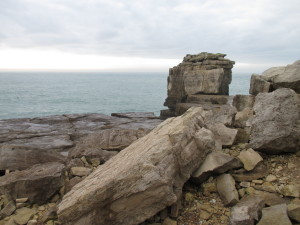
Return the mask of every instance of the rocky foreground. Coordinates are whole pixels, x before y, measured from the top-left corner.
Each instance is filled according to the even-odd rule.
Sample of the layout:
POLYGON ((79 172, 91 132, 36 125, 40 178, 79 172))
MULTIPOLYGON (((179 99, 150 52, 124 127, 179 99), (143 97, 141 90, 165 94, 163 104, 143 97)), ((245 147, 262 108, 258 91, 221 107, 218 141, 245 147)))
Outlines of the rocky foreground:
POLYGON ((249 225, 253 224, 266 225, 300 224, 300 97, 299 93, 300 67, 299 61, 286 67, 272 68, 260 75, 253 75, 251 81, 250 95, 228 96, 228 87, 231 81, 231 69, 234 62, 225 58, 224 54, 201 53, 197 55, 187 55, 182 63, 170 70, 168 81, 168 97, 165 103, 170 109, 161 112, 161 118, 170 118, 162 121, 150 113, 126 113, 109 116, 98 114, 68 115, 29 119, 0 120, 0 225, 63 224, 67 225, 104 224, 180 225, 215 224, 249 225))

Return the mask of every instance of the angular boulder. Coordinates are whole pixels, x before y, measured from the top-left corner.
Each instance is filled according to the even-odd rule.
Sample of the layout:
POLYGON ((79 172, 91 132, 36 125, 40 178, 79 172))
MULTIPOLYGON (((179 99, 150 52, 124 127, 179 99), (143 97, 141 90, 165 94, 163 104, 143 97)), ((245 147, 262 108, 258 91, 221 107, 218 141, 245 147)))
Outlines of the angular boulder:
POLYGON ((56 193, 57 193, 64 183, 64 171, 65 167, 64 164, 59 163, 55 162, 40 164, 35 165, 29 169, 21 171, 12 172, 0 178, 0 193, 5 193, 10 195, 13 199, 22 198, 27 198, 30 203, 42 204, 46 202, 56 193))
POLYGON ((61 223, 67 225, 92 224, 96 225, 105 224, 123 225, 138 224, 149 218, 165 208, 177 202, 181 194, 183 184, 188 180, 191 174, 205 158, 210 151, 209 146, 214 146, 212 133, 203 127, 204 123, 202 116, 203 110, 200 108, 193 108, 182 116, 166 120, 147 135, 139 139, 103 165, 99 167, 83 181, 73 187, 71 191, 65 195, 58 207, 58 216, 61 223), (211 138, 207 137, 203 141, 202 137, 211 133, 211 138))
POLYGON ((288 65, 285 67, 273 67, 263 72, 262 77, 266 80, 272 84, 273 89, 284 88, 288 88, 292 89, 299 94, 300 94, 300 59, 292 64, 288 65))
POLYGON ((263 158, 256 152, 252 149, 251 148, 241 151, 238 157, 244 165, 244 168, 248 171, 250 171, 254 169, 259 162, 263 161, 263 158))
POLYGON ((271 225, 269 224, 276 225, 292 225, 287 213, 287 205, 285 204, 281 204, 277 205, 265 208, 262 211, 262 217, 258 224, 256 225, 271 225))
POLYGON ((210 153, 200 167, 194 172, 192 176, 192 180, 197 183, 202 183, 212 175, 215 174, 220 174, 228 171, 229 170, 236 168, 241 167, 241 163, 238 159, 227 154, 223 153, 219 151, 215 151, 215 152, 210 153))
POLYGON ((250 145, 254 150, 258 150, 270 154, 277 154, 283 152, 296 152, 299 150, 300 140, 300 99, 296 93, 290 89, 282 88, 270 93, 261 93, 255 98, 254 111, 255 115, 251 123, 252 123, 250 138, 250 145))
POLYGON ((251 77, 249 93, 253 95, 256 95, 260 93, 266 93, 270 92, 271 88, 271 83, 270 83, 264 79, 263 78, 263 77, 259 75, 253 74, 251 77))
POLYGON ((231 210, 230 223, 232 225, 254 225, 261 217, 261 212, 264 206, 265 206, 264 199, 260 197, 251 195, 245 197, 238 202, 231 210))

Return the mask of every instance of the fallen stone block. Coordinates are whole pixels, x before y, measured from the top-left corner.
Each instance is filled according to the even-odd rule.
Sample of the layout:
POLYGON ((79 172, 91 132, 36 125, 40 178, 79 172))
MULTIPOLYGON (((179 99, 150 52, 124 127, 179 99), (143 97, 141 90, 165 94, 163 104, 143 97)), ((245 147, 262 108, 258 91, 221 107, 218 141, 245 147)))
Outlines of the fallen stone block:
POLYGON ((28 202, 33 203, 42 204, 46 202, 63 186, 64 182, 64 171, 65 167, 64 164, 53 162, 51 163, 39 164, 32 167, 26 170, 13 172, 6 175, 0 178, 0 193, 8 193, 13 199, 22 198, 29 198, 28 202))
POLYGON ((256 152, 253 149, 249 148, 249 149, 241 151, 238 157, 244 165, 244 167, 247 171, 251 171, 252 170, 256 167, 259 162, 263 161, 263 158, 256 152))
POLYGON ((99 166, 95 171, 84 180, 72 188, 72 190, 65 195, 62 201, 58 206, 58 217, 60 222, 66 225, 92 224, 97 225, 105 224, 118 225, 137 224, 142 222, 169 206, 177 202, 181 194, 183 185, 190 177, 192 173, 206 157, 211 150, 208 146, 214 146, 214 141, 212 133, 203 127, 204 123, 202 115, 205 112, 200 108, 193 108, 182 116, 166 120, 147 135, 139 139, 103 165, 99 166), (212 138, 206 137, 208 134, 212 138))

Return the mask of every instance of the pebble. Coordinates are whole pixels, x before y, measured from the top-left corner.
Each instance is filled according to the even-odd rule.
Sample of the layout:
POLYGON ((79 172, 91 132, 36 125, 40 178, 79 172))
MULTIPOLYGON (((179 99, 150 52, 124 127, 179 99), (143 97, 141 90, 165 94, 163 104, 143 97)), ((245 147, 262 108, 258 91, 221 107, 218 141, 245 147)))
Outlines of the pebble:
POLYGON ((265 180, 268 182, 273 182, 277 180, 277 177, 274 175, 271 174, 267 176, 265 180))

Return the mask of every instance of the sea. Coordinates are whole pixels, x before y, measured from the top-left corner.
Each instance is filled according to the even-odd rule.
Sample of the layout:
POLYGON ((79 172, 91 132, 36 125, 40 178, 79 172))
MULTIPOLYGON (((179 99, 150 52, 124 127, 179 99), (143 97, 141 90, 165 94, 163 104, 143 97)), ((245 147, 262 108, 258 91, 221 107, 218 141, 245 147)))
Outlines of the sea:
MULTIPOLYGON (((162 106, 167 95, 167 79, 168 73, 148 72, 0 72, 0 119, 21 118, 29 118, 54 115, 81 113, 102 113, 108 115, 114 112, 153 112, 158 116, 160 111, 166 107, 162 106)), ((248 94, 250 81, 250 74, 233 74, 233 79, 230 88, 230 95, 241 94, 248 94)))

